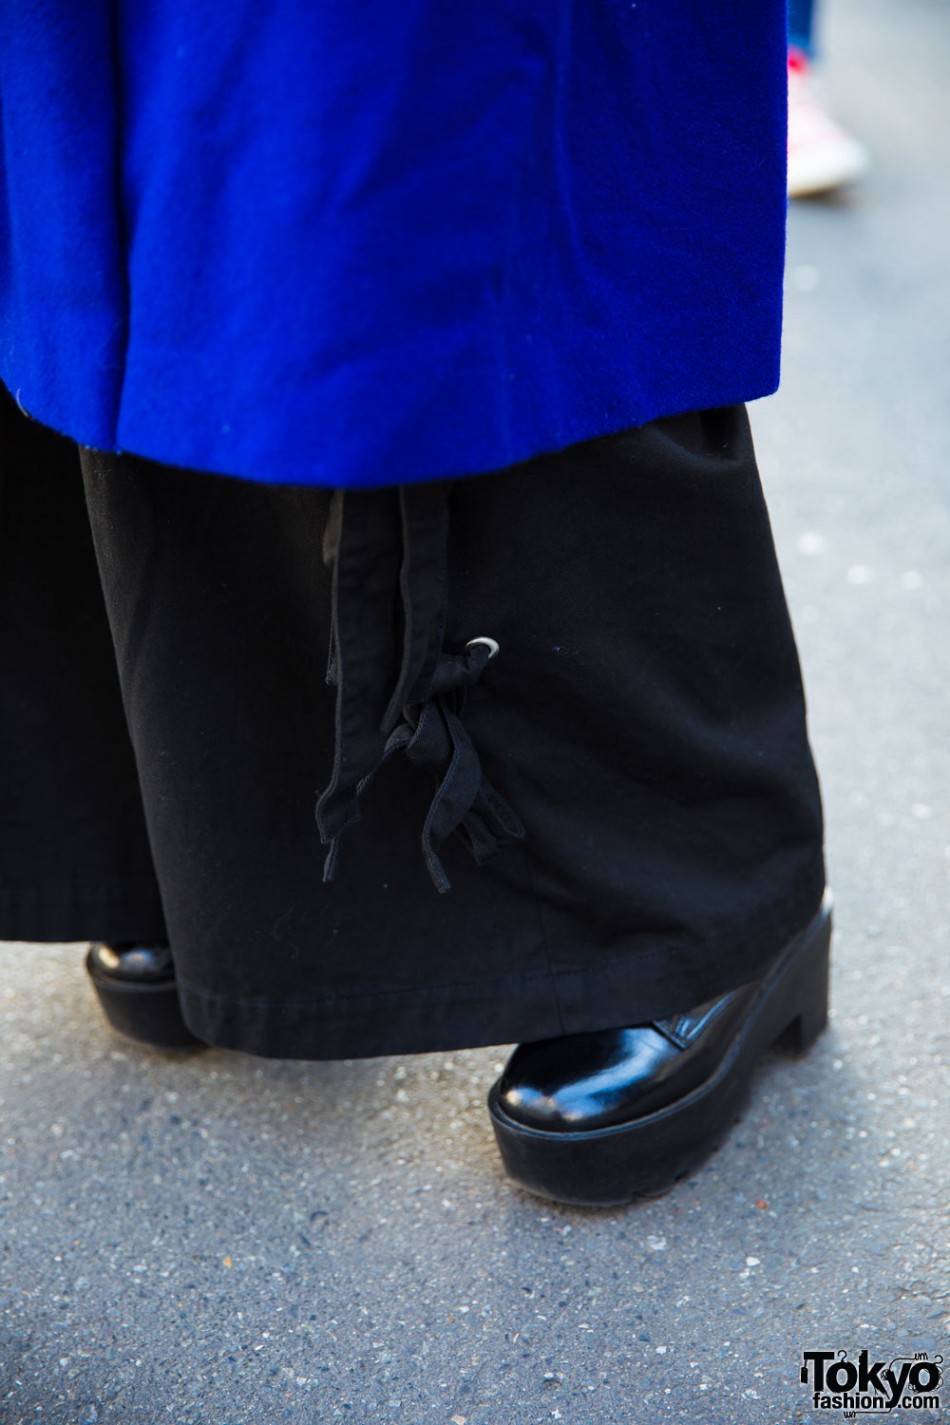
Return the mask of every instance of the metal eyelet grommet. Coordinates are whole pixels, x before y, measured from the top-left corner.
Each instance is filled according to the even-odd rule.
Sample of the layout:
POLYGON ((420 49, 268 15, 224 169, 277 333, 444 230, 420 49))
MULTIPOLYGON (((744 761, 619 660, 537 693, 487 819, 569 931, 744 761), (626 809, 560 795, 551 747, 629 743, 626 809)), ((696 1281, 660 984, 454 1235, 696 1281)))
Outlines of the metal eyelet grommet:
POLYGON ((466 651, 473 646, 479 644, 486 645, 489 649, 489 661, 497 656, 500 651, 500 646, 497 641, 490 637, 486 636, 480 636, 469 640, 465 646, 466 651))

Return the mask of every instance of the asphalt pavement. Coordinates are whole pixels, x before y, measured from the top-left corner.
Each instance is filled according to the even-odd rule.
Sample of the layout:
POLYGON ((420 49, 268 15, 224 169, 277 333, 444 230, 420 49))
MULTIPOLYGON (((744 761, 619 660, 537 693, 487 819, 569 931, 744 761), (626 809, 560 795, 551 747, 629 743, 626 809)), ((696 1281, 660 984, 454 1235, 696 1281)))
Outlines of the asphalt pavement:
MULTIPOLYGON (((824 29, 828 95, 873 154, 873 170, 852 194, 794 205, 790 222, 785 374, 780 395, 752 408, 754 430, 805 672, 813 740, 823 780, 837 912, 831 1026, 804 1062, 768 1061, 740 1125, 706 1166, 665 1195, 619 1211, 562 1209, 514 1189, 500 1172, 483 1097, 507 1049, 323 1064, 264 1062, 219 1050, 171 1057, 120 1041, 107 1031, 81 967, 83 947, 0 947, 0 1414, 3 1425, 307 1425, 336 1420, 454 1425, 662 1425, 779 1425, 843 1417, 815 1406, 800 1378, 803 1351, 869 1351, 869 1362, 947 1352, 950 1317, 950 960, 950 652, 950 155, 950 6, 942 0, 831 0, 824 29)), ((950 1366, 941 1410, 895 1409, 892 1421, 950 1421, 950 1366)))

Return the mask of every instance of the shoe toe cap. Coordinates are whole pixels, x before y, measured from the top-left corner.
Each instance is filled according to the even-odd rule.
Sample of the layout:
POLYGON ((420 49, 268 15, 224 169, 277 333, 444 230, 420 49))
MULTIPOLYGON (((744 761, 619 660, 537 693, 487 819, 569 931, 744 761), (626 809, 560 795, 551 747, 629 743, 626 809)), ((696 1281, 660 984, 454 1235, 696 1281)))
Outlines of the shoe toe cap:
POLYGON ((572 1036, 520 1046, 513 1054, 498 1085, 498 1103, 503 1112, 518 1123, 543 1131, 566 1132, 591 1131, 630 1120, 651 1109, 658 1081, 665 1077, 678 1052, 652 1025, 630 1029, 572 1036))

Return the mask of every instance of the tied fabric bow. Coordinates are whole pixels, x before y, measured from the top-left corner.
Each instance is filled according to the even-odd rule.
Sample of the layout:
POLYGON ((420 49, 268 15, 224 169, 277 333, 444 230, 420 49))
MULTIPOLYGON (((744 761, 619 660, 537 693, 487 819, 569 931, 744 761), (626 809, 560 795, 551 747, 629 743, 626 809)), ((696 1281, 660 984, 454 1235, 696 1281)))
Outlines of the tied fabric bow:
POLYGON ((461 654, 446 653, 443 647, 447 603, 446 560, 449 480, 373 491, 335 490, 324 543, 324 557, 333 567, 330 651, 327 681, 337 687, 334 765, 331 780, 317 802, 316 817, 322 841, 330 847, 323 872, 327 882, 336 874, 341 834, 360 818, 359 798, 367 783, 387 758, 403 750, 412 764, 434 775, 438 784, 422 830, 422 853, 432 881, 440 893, 452 888, 438 852, 449 836, 457 833, 480 865, 502 846, 524 838, 521 821, 483 775, 478 755, 461 718, 467 693, 498 649, 493 639, 473 638, 461 654), (403 614, 403 643, 395 689, 387 696, 392 676, 394 604, 397 585, 403 614))

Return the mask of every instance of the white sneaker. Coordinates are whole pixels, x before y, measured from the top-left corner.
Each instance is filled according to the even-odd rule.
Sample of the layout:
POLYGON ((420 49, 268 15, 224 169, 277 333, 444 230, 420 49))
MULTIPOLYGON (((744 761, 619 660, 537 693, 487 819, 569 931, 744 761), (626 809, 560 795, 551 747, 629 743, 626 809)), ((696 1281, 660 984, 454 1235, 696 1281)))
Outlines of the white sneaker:
POLYGON ((798 48, 790 48, 788 59, 788 195, 795 197, 828 191, 860 178, 869 168, 869 157, 864 147, 832 119, 816 96, 811 65, 807 56, 798 48))

